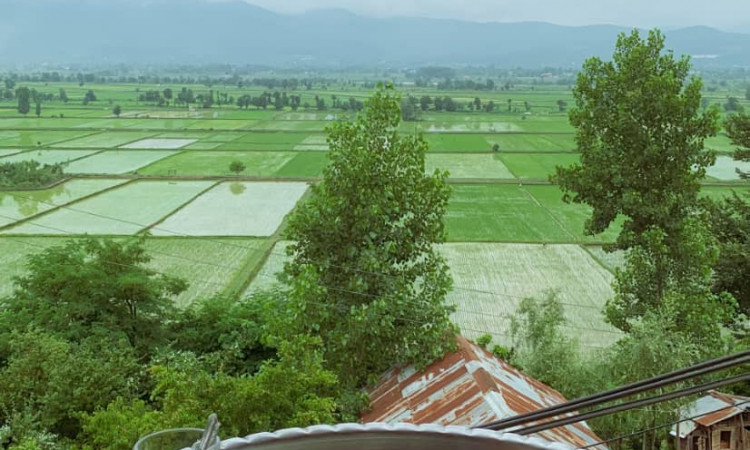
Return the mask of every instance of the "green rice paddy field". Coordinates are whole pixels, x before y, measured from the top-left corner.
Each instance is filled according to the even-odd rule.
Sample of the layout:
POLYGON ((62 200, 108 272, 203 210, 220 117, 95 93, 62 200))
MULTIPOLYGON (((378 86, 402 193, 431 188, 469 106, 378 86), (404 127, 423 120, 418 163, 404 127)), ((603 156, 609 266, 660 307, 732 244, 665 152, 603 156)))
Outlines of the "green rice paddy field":
MULTIPOLYGON (((186 278, 191 287, 174 300, 181 306, 216 294, 247 295, 272 285, 285 260, 284 218, 302 200, 310 184, 318 182, 328 162, 325 128, 351 115, 339 111, 239 109, 231 104, 210 108, 160 107, 137 101, 139 91, 158 88, 132 84, 111 85, 29 84, 40 91, 55 93, 64 86, 71 102, 44 104, 41 117, 20 116, 12 103, 0 101, 0 163, 30 160, 63 166, 70 179, 48 189, 0 192, 0 296, 12 292, 14 277, 24 273, 25 256, 84 234, 127 239, 136 234, 151 233, 146 242, 153 270, 186 278), (100 100, 84 107, 80 101, 87 90, 94 89, 100 100), (230 172, 229 165, 236 160, 246 167, 240 173, 230 172), (123 107, 120 118, 112 116, 112 103, 123 107)), ((563 203, 559 189, 548 182, 556 167, 578 163, 574 130, 568 123, 566 114, 557 112, 556 100, 572 101, 569 90, 559 86, 519 86, 511 92, 442 92, 463 103, 477 97, 500 105, 496 112, 423 112, 419 122, 402 123, 400 131, 406 134, 420 133, 429 144, 425 171, 447 170, 453 190, 445 218, 447 243, 439 247, 450 266, 456 284, 448 299, 458 307, 453 319, 469 338, 490 333, 495 343, 508 345, 509 318, 522 298, 556 290, 564 304, 568 330, 587 347, 605 347, 620 335, 602 321, 601 308, 611 295, 612 272, 623 263, 623 254, 603 252, 601 245, 614 241, 621 225, 619 221, 599 236, 584 235, 583 227, 590 210, 584 205, 563 203), (527 113, 524 101, 533 106, 527 113)), ((750 189, 739 180, 735 169, 750 170, 728 156, 735 148, 723 133, 706 143, 721 155, 708 171, 702 195, 717 198, 750 189)), ((313 96, 365 99, 369 93, 361 88, 331 86, 328 90, 300 91, 303 102, 314 104, 313 96)), ((258 95, 262 88, 231 88, 234 96, 246 93, 258 95)), ((414 94, 438 94, 432 87, 414 94)), ((205 86, 192 86, 196 93, 206 90, 205 86)))

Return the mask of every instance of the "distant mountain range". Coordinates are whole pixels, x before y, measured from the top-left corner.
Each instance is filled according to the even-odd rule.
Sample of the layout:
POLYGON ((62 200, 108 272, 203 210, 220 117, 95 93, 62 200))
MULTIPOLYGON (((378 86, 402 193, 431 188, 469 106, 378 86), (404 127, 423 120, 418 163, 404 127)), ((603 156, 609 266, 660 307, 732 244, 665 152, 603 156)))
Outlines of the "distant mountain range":
MULTIPOLYGON (((222 63, 293 67, 395 67, 443 64, 470 65, 492 65, 500 67, 579 67, 585 58, 594 55, 607 56, 612 54, 616 35, 627 28, 607 25, 572 27, 533 22, 513 23, 477 23, 464 21, 420 18, 371 18, 359 16, 340 10, 322 10, 296 15, 279 14, 242 2, 208 2, 204 0, 3 0, 0 6, 0 65, 57 63, 198 64, 222 63)), ((741 66, 750 67, 750 34, 730 33, 706 27, 692 27, 667 32, 667 45, 677 53, 694 55, 696 65, 724 67, 741 66)))

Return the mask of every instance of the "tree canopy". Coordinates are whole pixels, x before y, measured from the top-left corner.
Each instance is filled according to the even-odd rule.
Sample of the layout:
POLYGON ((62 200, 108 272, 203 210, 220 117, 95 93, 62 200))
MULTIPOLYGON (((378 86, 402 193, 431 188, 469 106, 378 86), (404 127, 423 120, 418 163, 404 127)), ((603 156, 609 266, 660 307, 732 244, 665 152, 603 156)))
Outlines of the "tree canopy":
POLYGON ((172 297, 187 288, 184 280, 157 273, 144 266, 150 260, 140 240, 130 242, 87 238, 70 241, 64 246, 52 247, 29 257, 26 274, 15 280, 16 287, 12 296, 2 301, 0 331, 4 328, 21 331, 33 326, 79 343, 98 329, 115 334, 122 333, 133 346, 147 348, 162 342, 163 324, 173 316, 174 309, 172 297))
POLYGON ((558 167, 552 179, 564 190, 566 200, 590 205, 594 210, 584 226, 588 234, 602 233, 621 214, 625 219, 622 231, 617 240, 617 247, 624 249, 638 243, 641 236, 652 227, 662 228, 670 239, 681 226, 681 222, 695 204, 705 170, 716 158, 703 148, 704 140, 717 132, 717 113, 714 108, 700 113, 701 79, 689 77, 690 65, 688 56, 675 59, 671 51, 664 51, 664 36, 657 30, 650 31, 645 41, 635 29, 631 34, 619 34, 612 61, 606 62, 597 57, 587 59, 573 89, 575 105, 569 112, 570 123, 576 128, 576 142, 581 155, 580 163, 567 168, 558 167))
POLYGON ((443 218, 450 192, 446 182, 447 173, 438 171, 425 176, 425 154, 428 146, 421 136, 400 136, 396 130, 401 119, 400 98, 391 86, 380 86, 354 121, 337 123, 327 130, 330 163, 325 169, 323 182, 312 187, 310 199, 299 207, 290 219, 287 236, 295 242, 288 250, 293 260, 285 266, 285 274, 290 285, 290 323, 286 330, 293 335, 319 335, 323 342, 325 359, 346 385, 358 386, 395 364, 413 362, 423 365, 440 356, 452 345, 455 330, 449 319, 450 308, 444 302, 451 280, 445 260, 436 252, 434 245, 444 240, 443 218))

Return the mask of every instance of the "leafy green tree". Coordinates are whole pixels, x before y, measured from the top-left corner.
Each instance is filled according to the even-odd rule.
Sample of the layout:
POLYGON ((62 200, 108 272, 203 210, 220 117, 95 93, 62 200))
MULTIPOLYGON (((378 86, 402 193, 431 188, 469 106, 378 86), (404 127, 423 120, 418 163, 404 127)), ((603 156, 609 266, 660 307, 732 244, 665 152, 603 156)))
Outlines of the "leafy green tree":
POLYGON ((169 105, 169 101, 172 100, 173 96, 173 90, 170 88, 165 88, 162 93, 163 97, 166 101, 167 106, 169 105))
POLYGON ((609 322, 625 331, 630 331, 634 319, 645 316, 649 311, 663 311, 672 322, 673 328, 693 338, 693 342, 700 342, 703 349, 710 353, 721 347, 722 325, 730 322, 736 307, 736 301, 725 293, 715 294, 711 292, 712 280, 712 270, 718 257, 718 246, 706 223, 707 219, 699 217, 690 217, 682 222, 682 227, 676 231, 680 238, 668 237, 661 228, 650 229, 641 236, 641 244, 630 249, 624 269, 616 270, 614 283, 615 297, 606 304, 605 313, 609 322))
POLYGON ((546 293, 542 299, 527 298, 522 300, 515 314, 511 319, 511 334, 513 342, 513 349, 516 355, 513 359, 514 364, 520 366, 522 370, 540 381, 562 391, 568 396, 577 397, 587 394, 590 390, 585 383, 583 386, 581 376, 585 369, 585 362, 581 359, 578 344, 565 335, 561 328, 566 322, 563 307, 556 293, 551 291, 546 293))
POLYGON ((290 285, 289 298, 285 305, 289 312, 289 324, 276 331, 283 336, 319 335, 323 342, 325 359, 346 386, 360 386, 395 364, 413 362, 423 366, 441 355, 452 346, 455 329, 449 320, 450 307, 445 304, 445 296, 452 284, 445 260, 436 252, 435 245, 444 240, 443 218, 450 192, 444 171, 425 176, 426 143, 421 136, 399 136, 397 129, 401 118, 400 99, 391 85, 381 85, 354 121, 338 123, 327 129, 330 163, 324 171, 324 182, 312 187, 311 197, 291 217, 287 233, 294 242, 288 250, 293 260, 285 266, 285 274, 290 285))
POLYGON ((90 89, 85 93, 84 98, 84 102, 86 103, 93 102, 97 100, 97 98, 93 90, 90 89))
POLYGON ((626 249, 638 243, 645 232, 657 226, 668 236, 678 238, 677 230, 696 203, 701 180, 705 174, 705 168, 713 164, 715 156, 703 149, 704 140, 717 132, 717 112, 713 109, 699 114, 701 82, 698 78, 687 79, 690 69, 689 57, 675 60, 671 52, 664 52, 664 36, 657 30, 652 30, 645 42, 635 30, 630 35, 620 34, 612 62, 605 62, 595 57, 585 62, 574 90, 576 105, 569 113, 570 121, 576 129, 576 139, 582 162, 567 168, 558 167, 552 180, 560 185, 566 201, 589 204, 593 209, 592 216, 586 221, 585 230, 591 236, 602 232, 621 214, 626 218, 616 242, 617 248, 626 249))
POLYGON ((411 98, 406 98, 401 101, 401 117, 403 121, 414 121, 418 120, 418 111, 414 103, 409 99, 411 98))
POLYGON ((114 113, 112 114, 119 118, 122 111, 122 109, 120 105, 115 105, 112 112, 114 113))
MULTIPOLYGON (((750 115, 740 114, 736 114, 728 117, 725 121, 725 130, 734 145, 738 147, 733 155, 735 160, 741 161, 750 162, 750 115)), ((745 179, 750 179, 750 173, 739 171, 740 176, 745 179)))
POLYGON ((744 109, 742 105, 740 103, 738 98, 736 97, 729 97, 727 102, 723 105, 725 111, 728 112, 742 112, 744 109))
POLYGON ((567 107, 567 102, 566 102, 563 100, 557 100, 558 111, 561 112, 565 112, 567 107))
POLYGON ((120 395, 130 396, 135 394, 141 369, 134 352, 123 335, 119 338, 115 335, 100 333, 92 336, 79 343, 70 343, 60 338, 41 331, 32 331, 23 333, 12 333, 8 341, 9 353, 5 364, 0 371, 0 422, 12 422, 13 414, 32 413, 36 419, 37 425, 56 434, 73 439, 81 429, 77 416, 80 412, 93 412, 97 406, 105 405, 120 395))
POLYGON ((719 244, 719 257, 714 266, 713 289, 714 293, 728 292, 736 299, 741 312, 750 316, 750 204, 747 199, 734 192, 731 197, 715 201, 705 200, 708 214, 711 219, 711 228, 719 244))
POLYGON ((174 309, 172 297, 185 290, 186 284, 183 280, 160 274, 146 267, 150 259, 146 252, 143 239, 127 241, 101 240, 88 238, 68 241, 65 245, 48 248, 28 258, 26 266, 27 274, 15 279, 15 289, 12 295, 0 303, 0 330, 26 330, 30 325, 78 343, 98 330, 107 330, 112 333, 124 333, 130 343, 144 351, 165 341, 164 323, 171 319, 174 309))
POLYGON ((64 177, 62 166, 58 164, 52 165, 43 165, 33 159, 28 161, 23 161, 0 163, 0 186, 20 188, 31 188, 48 186, 64 177))
POLYGON ((92 413, 80 415, 82 430, 79 441, 93 448, 111 450, 131 450, 135 442, 145 435, 165 429, 163 415, 160 411, 156 411, 142 400, 136 399, 128 401, 122 397, 119 397, 104 407, 99 409, 92 413))
MULTIPOLYGON (((648 312, 643 318, 633 322, 630 332, 618 341, 605 355, 604 360, 598 363, 594 362, 589 367, 599 367, 599 371, 604 372, 610 388, 642 380, 667 372, 684 368, 696 363, 705 358, 705 352, 699 343, 676 327, 673 319, 667 311, 661 309, 648 312)), ((652 429, 655 426, 674 421, 679 407, 692 399, 681 399, 623 413, 595 419, 591 424, 599 435, 613 437, 652 429)), ((639 433, 623 442, 622 448, 643 449, 659 449, 663 439, 669 439, 669 428, 660 428, 643 434, 639 433)), ((647 397, 654 394, 650 392, 637 397, 647 397)), ((673 389, 687 386, 678 383, 673 389)))
POLYGON ((231 162, 229 166, 229 170, 237 175, 238 175, 246 169, 246 165, 242 162, 238 160, 235 160, 231 162))
POLYGON ((422 96, 420 99, 420 107, 422 111, 426 111, 430 108, 429 107, 433 102, 432 98, 429 96, 422 96))
POLYGON ((152 395, 162 406, 163 422, 168 426, 202 426, 210 413, 215 412, 221 419, 223 433, 234 436, 291 427, 336 422, 338 383, 335 375, 323 368, 323 361, 319 347, 319 340, 299 336, 293 341, 281 342, 278 359, 267 363, 254 376, 233 376, 223 373, 206 371, 195 357, 189 354, 184 354, 151 368, 156 382, 152 395))
POLYGON ((171 348, 182 351, 189 351, 200 356, 208 365, 231 375, 252 375, 258 370, 263 362, 274 358, 275 350, 267 346, 262 342, 265 320, 265 303, 256 296, 251 299, 247 298, 239 301, 231 297, 213 297, 195 302, 183 311, 174 322, 170 333, 173 337, 171 348))
POLYGON ((65 89, 64 88, 60 88, 59 91, 59 95, 60 101, 64 102, 62 103, 67 103, 69 100, 65 89))
POLYGON ((31 93, 28 87, 21 87, 16 90, 16 96, 18 100, 18 104, 17 109, 20 114, 27 114, 30 110, 30 101, 31 93))

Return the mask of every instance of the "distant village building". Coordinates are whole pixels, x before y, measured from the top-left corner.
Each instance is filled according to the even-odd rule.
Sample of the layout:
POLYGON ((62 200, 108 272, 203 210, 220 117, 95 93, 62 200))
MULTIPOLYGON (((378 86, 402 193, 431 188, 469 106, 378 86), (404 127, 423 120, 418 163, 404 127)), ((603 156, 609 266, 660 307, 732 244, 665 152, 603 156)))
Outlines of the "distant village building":
POLYGON ((750 450, 750 397, 745 397, 720 393, 715 391, 710 391, 707 395, 681 408, 680 417, 686 419, 673 427, 671 433, 672 437, 679 434, 680 450, 750 450))
MULTIPOLYGON (((417 372, 413 366, 388 371, 370 392, 372 409, 362 417, 364 423, 374 422, 452 425, 471 427, 564 403, 566 399, 557 391, 526 375, 465 338, 459 337, 457 341, 457 351, 432 364, 422 372, 417 372)), ((574 424, 537 433, 535 436, 551 441, 578 447, 591 445, 601 441, 584 421, 574 424)), ((606 446, 601 444, 590 448, 600 450, 607 450, 606 446)))

